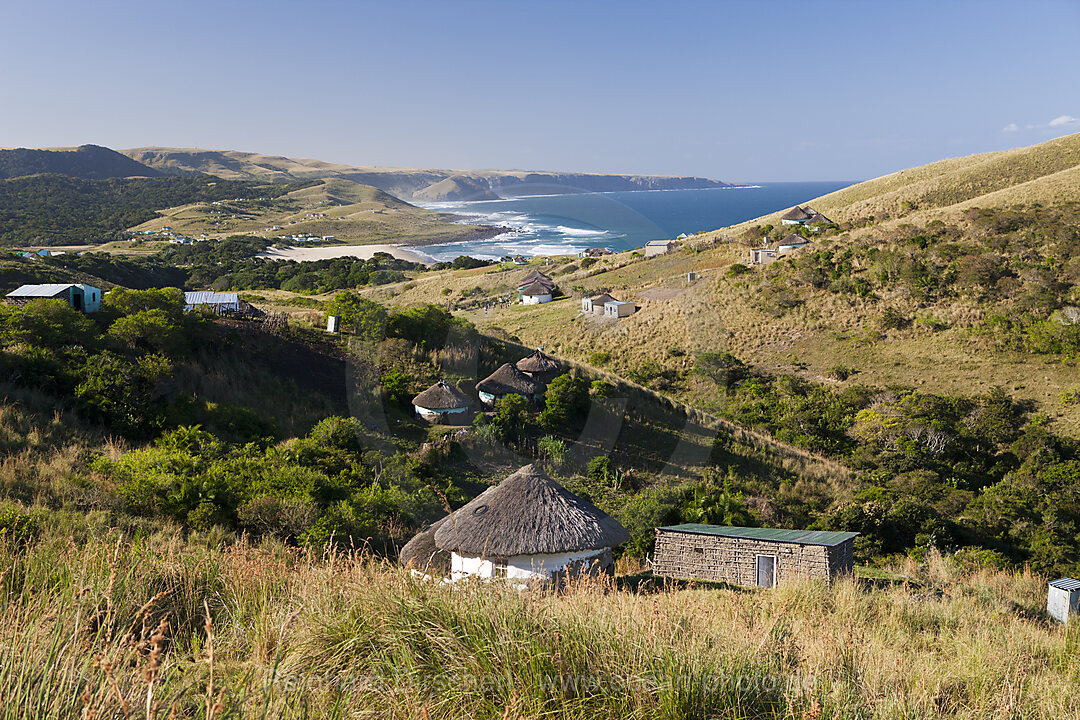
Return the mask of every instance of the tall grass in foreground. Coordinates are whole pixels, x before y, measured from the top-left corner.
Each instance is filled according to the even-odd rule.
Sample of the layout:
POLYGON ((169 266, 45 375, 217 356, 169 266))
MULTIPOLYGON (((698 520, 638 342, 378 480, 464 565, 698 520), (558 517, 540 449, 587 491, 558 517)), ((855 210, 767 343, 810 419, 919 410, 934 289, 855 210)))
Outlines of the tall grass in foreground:
POLYGON ((164 530, 134 541, 107 534, 80 545, 63 536, 0 551, 0 718, 513 717, 604 718, 1057 718, 1071 716, 1080 701, 1080 655, 1075 638, 1045 620, 1043 578, 982 571, 966 576, 935 556, 922 571, 921 582, 873 589, 848 579, 829 586, 813 582, 788 584, 770 592, 612 581, 581 584, 558 594, 514 591, 495 584, 438 585, 358 553, 319 555, 274 545, 226 544, 209 535, 183 540, 164 530))

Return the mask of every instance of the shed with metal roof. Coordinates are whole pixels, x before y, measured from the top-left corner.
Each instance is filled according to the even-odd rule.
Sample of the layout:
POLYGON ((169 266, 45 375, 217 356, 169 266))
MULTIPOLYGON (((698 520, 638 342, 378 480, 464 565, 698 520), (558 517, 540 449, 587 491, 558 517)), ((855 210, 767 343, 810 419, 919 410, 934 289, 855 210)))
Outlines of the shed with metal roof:
POLYGON ((97 312, 100 308, 102 292, 99 288, 84 284, 26 284, 5 295, 5 304, 22 306, 34 300, 49 299, 56 299, 64 301, 77 310, 88 313, 97 312))
POLYGON ((802 577, 829 579, 853 570, 853 544, 858 532, 814 531, 774 528, 758 528, 696 524, 684 524, 657 528, 653 570, 657 575, 687 579, 696 579, 750 586, 773 587, 784 580, 802 577))
POLYGON ((1067 577, 1048 582, 1048 594, 1047 611, 1051 617, 1063 623, 1067 623, 1070 615, 1080 614, 1080 581, 1067 577))
POLYGON ((185 292, 185 311, 205 308, 219 314, 234 312, 240 312, 240 301, 237 293, 222 293, 206 291, 196 291, 194 292, 185 292))

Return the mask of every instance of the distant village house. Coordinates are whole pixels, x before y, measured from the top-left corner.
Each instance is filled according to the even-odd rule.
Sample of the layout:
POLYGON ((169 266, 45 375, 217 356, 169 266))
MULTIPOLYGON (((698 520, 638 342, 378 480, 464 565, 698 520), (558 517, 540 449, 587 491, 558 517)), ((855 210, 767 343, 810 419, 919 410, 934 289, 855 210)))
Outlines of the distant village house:
POLYGON ((680 244, 674 240, 655 240, 646 242, 644 249, 644 257, 652 257, 668 253, 678 248, 680 244))
POLYGON ((28 284, 21 286, 5 296, 5 301, 8 305, 23 306, 34 300, 47 299, 63 300, 76 310, 88 313, 93 313, 99 310, 103 291, 93 286, 82 284, 28 284))
POLYGON ((501 366, 494 372, 476 385, 480 401, 487 406, 492 406, 500 399, 509 395, 516 394, 530 401, 537 401, 541 399, 546 390, 546 385, 526 374, 513 365, 506 363, 501 366))
POLYGON ((206 309, 219 314, 236 313, 241 311, 241 303, 237 293, 222 293, 203 291, 196 292, 185 292, 185 311, 191 311, 199 309, 206 309))
POLYGON ((533 379, 546 384, 565 371, 561 364, 556 360, 542 351, 542 349, 538 349, 516 363, 515 367, 533 379))
POLYGON ((612 318, 620 318, 627 317, 637 311, 637 307, 635 303, 631 302, 613 300, 604 304, 604 316, 612 318))
POLYGON ((467 415, 470 403, 468 397, 454 386, 444 380, 441 380, 413 398, 412 402, 416 413, 420 418, 433 423, 445 423, 463 419, 467 415))

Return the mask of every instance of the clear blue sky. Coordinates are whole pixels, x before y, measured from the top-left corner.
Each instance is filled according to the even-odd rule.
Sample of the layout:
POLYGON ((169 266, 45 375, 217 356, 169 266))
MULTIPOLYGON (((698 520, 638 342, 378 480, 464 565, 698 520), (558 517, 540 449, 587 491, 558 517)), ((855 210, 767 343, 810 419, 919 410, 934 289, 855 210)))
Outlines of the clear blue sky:
POLYGON ((468 168, 510 168, 702 175, 731 181, 862 179, 946 157, 1027 145, 1080 130, 1080 4, 1077 0, 848 2, 758 0, 743 2, 366 2, 83 1, 15 0, 3 4, 4 41, 0 46, 0 146, 40 147, 95 143, 117 148, 156 145, 248 150, 355 164, 468 168))

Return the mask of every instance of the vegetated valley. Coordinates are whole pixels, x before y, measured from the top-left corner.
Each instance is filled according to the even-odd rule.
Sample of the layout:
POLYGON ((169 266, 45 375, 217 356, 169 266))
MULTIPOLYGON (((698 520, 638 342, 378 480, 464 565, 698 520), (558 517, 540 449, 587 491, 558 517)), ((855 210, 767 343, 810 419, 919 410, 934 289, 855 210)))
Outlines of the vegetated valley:
POLYGON ((290 263, 257 258, 268 241, 250 237, 172 246, 141 256, 100 253, 2 260, 0 276, 9 290, 23 282, 86 282, 110 289, 99 313, 85 315, 50 299, 0 308, 4 397, 0 412, 0 694, 8 708, 33 707, 36 717, 448 716, 673 717, 1056 717, 1077 701, 1076 636, 1045 618, 1046 578, 1080 571, 1080 461, 1076 426, 1074 278, 1080 215, 1074 203, 1002 197, 899 200, 863 189, 874 215, 820 203, 838 221, 800 253, 763 267, 747 267, 746 250, 781 231, 774 217, 692 238, 669 256, 535 259, 530 268, 461 260, 431 269, 391 258, 290 263), (446 586, 415 577, 395 564, 396 550, 417 531, 530 461, 616 517, 630 532, 613 578, 575 583, 560 592, 522 593, 493 583, 446 586), (856 574, 834 583, 796 582, 768 592, 662 580, 647 572, 654 527, 683 522, 859 531, 856 574), (441 378, 472 395, 476 381, 542 343, 571 368, 550 385, 542 408, 511 394, 467 427, 428 426, 412 413, 411 397, 441 378), (227 318, 185 310, 181 288, 241 291, 266 317, 227 318), (539 268, 557 280, 565 295, 551 304, 490 309, 527 271, 539 268), (610 323, 579 316, 576 296, 602 290, 640 303, 639 313, 610 323), (969 361, 962 379, 903 358, 969 361), (338 315, 347 332, 327 335, 324 315, 338 315))

